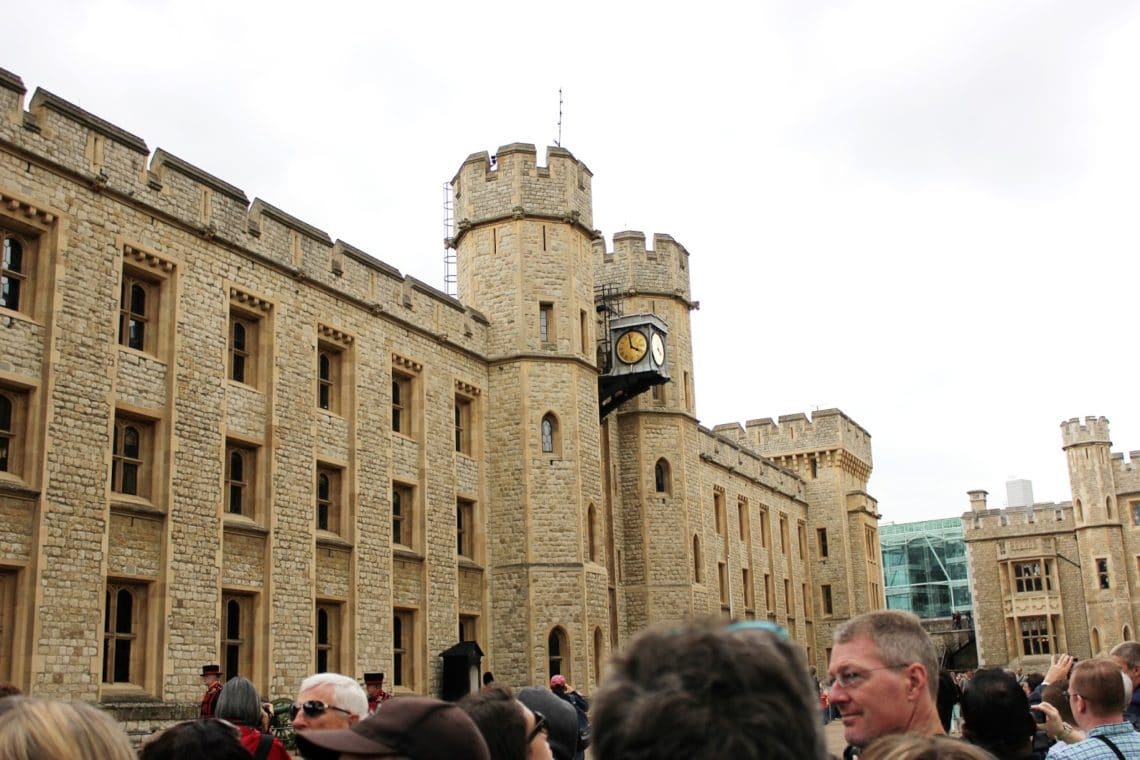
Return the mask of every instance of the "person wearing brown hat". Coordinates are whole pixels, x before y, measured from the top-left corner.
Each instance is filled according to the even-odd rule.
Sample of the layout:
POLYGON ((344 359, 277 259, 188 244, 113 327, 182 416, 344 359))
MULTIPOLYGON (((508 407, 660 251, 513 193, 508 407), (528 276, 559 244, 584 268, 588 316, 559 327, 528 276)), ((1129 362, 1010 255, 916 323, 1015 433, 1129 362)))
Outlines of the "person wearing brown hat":
POLYGON ((206 690, 200 702, 199 718, 213 718, 217 700, 222 688, 220 681, 220 666, 216 664, 207 664, 202 666, 201 673, 202 682, 206 685, 206 690))
POLYGON ((368 699, 368 715, 375 714, 382 704, 384 702, 391 698, 391 694, 383 689, 384 673, 380 672, 364 673, 364 679, 365 687, 368 699))
POLYGON ((491 760, 489 751, 478 729, 466 713, 454 704, 431 698, 409 697, 392 700, 374 715, 355 723, 350 729, 310 730, 297 735, 298 748, 305 760, 335 760, 342 757, 351 760, 366 760, 396 755, 414 760, 491 760))

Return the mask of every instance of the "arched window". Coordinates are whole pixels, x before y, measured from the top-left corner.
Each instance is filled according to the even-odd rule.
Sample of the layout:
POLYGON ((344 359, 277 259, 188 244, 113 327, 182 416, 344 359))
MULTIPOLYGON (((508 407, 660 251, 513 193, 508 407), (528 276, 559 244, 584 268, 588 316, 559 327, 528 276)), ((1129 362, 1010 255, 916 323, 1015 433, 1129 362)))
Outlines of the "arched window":
POLYGON ((111 481, 111 489, 115 492, 132 495, 140 495, 140 474, 143 466, 142 451, 142 434, 138 425, 118 419, 115 424, 113 439, 113 465, 111 481))
POLYGON ((594 669, 594 684, 596 685, 601 683, 603 668, 604 650, 603 635, 600 627, 596 627, 594 631, 593 651, 594 669))
POLYGON ((132 681, 132 647, 136 638, 134 608, 135 599, 132 591, 126 588, 112 588, 106 592, 104 636, 103 679, 105 683, 123 683, 132 681))
POLYGON ((566 632, 560 627, 556 627, 550 631, 548 639, 548 677, 561 674, 571 681, 569 664, 569 646, 566 632))
POLYGON ((1131 629, 1129 625, 1124 625, 1122 633, 1122 641, 1132 641, 1131 629))
POLYGON ((146 333, 148 318, 147 302, 148 296, 148 283, 128 275, 124 275, 121 291, 119 343, 134 349, 143 350, 147 348, 147 337, 146 333))
POLYGON ((335 362, 328 351, 320 351, 318 358, 318 406, 322 409, 334 411, 335 399, 335 362))
POLYGON ((541 447, 543 453, 557 454, 559 449, 559 436, 558 423, 557 419, 553 413, 548 413, 542 418, 541 427, 541 447))
POLYGON ((1106 508, 1107 517, 1110 519, 1115 519, 1116 515, 1115 514, 1114 504, 1113 500, 1111 496, 1106 496, 1105 504, 1106 508))
POLYGON ((700 543, 699 536, 694 535, 693 540, 693 560, 694 582, 697 583, 702 583, 701 565, 702 566, 700 543))
POLYGON ((598 562, 598 552, 596 530, 596 510, 593 504, 589 504, 587 515, 588 551, 588 556, 591 561, 598 562))
POLYGON ((14 311, 20 309, 21 295, 28 271, 26 264, 23 246, 18 239, 8 236, 4 236, 2 258, 0 262, 0 306, 14 311))
POLYGON ((245 639, 244 633, 242 601, 230 595, 225 601, 224 630, 222 643, 224 658, 224 675, 227 680, 241 674, 245 659, 244 655, 245 639))
POLYGON ((666 459, 662 458, 657 460, 654 471, 655 483, 655 491, 659 493, 668 493, 671 489, 671 477, 670 466, 666 459))
POLYGON ((1077 521, 1080 522, 1084 520, 1083 510, 1081 501, 1079 498, 1074 501, 1075 512, 1077 521))
POLYGON ((318 510, 317 519, 317 525, 318 529, 325 530, 329 530, 330 496, 330 480, 327 472, 320 472, 318 476, 317 491, 317 506, 318 510))
POLYGON ((243 514, 245 506, 245 495, 247 483, 246 476, 245 458, 242 451, 231 447, 227 459, 228 511, 232 514, 243 514))

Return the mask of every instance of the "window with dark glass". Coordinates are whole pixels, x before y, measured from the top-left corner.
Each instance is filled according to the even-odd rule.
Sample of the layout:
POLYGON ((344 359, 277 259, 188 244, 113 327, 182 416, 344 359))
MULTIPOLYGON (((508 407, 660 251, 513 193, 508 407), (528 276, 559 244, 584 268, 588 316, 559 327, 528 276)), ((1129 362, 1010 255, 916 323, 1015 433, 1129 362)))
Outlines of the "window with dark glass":
POLYGON ((223 595, 223 614, 221 635, 223 673, 226 680, 239 676, 251 678, 253 638, 253 596, 227 593, 223 595))
POLYGON ((468 455, 472 453, 471 437, 472 411, 472 402, 469 398, 457 395, 455 399, 454 412, 455 434, 455 451, 468 455))
POLYGON ((3 235, 3 249, 0 261, 0 307, 16 311, 20 310, 22 304, 27 308, 25 296, 30 262, 25 252, 25 243, 15 236, 0 230, 0 235, 3 235))
POLYGON ((339 412, 339 380, 341 356, 341 352, 322 346, 318 352, 318 407, 335 413, 339 412))
POLYGON ((150 426, 146 424, 132 419, 117 418, 114 424, 112 454, 111 491, 118 493, 143 497, 147 495, 148 452, 150 426))
POLYGON ((540 428, 541 446, 543 453, 557 453, 558 440, 557 439, 558 432, 557 421, 552 413, 548 413, 543 417, 540 428))
POLYGON ((819 556, 826 559, 829 555, 828 537, 826 528, 817 528, 817 541, 819 556))
POLYGON ((565 671, 564 653, 568 650, 565 632, 560 628, 555 628, 550 633, 548 639, 548 678, 557 675, 568 675, 565 671))
POLYGON ((154 284, 124 271, 121 289, 119 336, 118 340, 121 345, 142 351, 151 349, 148 344, 152 295, 154 284))
POLYGON ((412 527, 413 493, 410 487, 394 483, 392 490, 392 539, 393 543, 411 547, 413 542, 412 527))
POLYGON ((655 491, 659 493, 668 493, 670 489, 670 472, 668 462, 663 458, 656 461, 654 469, 654 479, 655 491))
POLYGON ((392 431, 411 436, 412 430, 411 422, 412 406, 412 377, 394 372, 391 389, 392 395, 392 431))
POLYGON ((1111 585, 1107 558, 1097 558, 1096 563, 1098 584, 1100 589, 1109 589, 1111 585))
POLYGON ((473 502, 463 499, 457 499, 456 506, 456 532, 457 554, 469 558, 473 557, 473 536, 474 506, 473 502))
POLYGON ((316 613, 316 672, 320 673, 329 672, 338 672, 340 668, 338 648, 340 617, 339 605, 328 603, 318 603, 316 613))
POLYGON ((339 533, 341 529, 341 520, 340 497, 341 485, 340 480, 341 474, 339 469, 326 466, 319 466, 317 476, 317 529, 339 533))
POLYGON ((15 434, 15 405, 12 397, 0 388, 0 472, 9 472, 13 469, 14 459, 13 453, 14 448, 13 441, 15 434))
POLYGON ((102 678, 104 683, 140 683, 141 673, 137 672, 142 652, 139 650, 138 631, 141 609, 137 596, 141 590, 137 587, 109 584, 105 596, 104 639, 102 678))
POLYGON ((257 385, 256 361, 258 322, 253 320, 231 313, 230 322, 231 333, 230 338, 230 379, 252 386, 257 385))
POLYGON ((414 619, 412 611, 402 610, 395 610, 393 617, 393 685, 411 688, 414 684, 414 661, 412 653, 412 648, 414 619))

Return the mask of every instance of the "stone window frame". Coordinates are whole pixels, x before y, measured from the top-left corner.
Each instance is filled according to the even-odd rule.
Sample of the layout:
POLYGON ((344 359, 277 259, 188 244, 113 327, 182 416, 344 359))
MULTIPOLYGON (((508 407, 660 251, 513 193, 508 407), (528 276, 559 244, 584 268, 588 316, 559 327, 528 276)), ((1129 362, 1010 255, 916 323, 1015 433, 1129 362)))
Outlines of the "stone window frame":
POLYGON ((331 533, 338 536, 344 536, 345 530, 347 512, 344 495, 346 482, 344 467, 327 461, 317 460, 314 487, 314 523, 317 531, 331 533))
POLYGON ((654 468, 654 491, 657 493, 667 495, 671 494, 672 488, 672 479, 671 466, 667 458, 661 457, 655 461, 654 468))
POLYGON ((817 541, 817 549, 820 559, 829 558, 829 547, 827 529, 826 527, 820 527, 816 529, 817 541))
POLYGON ((235 675, 241 675, 255 682, 254 677, 258 604, 258 595, 252 592, 227 589, 223 589, 222 596, 220 627, 220 649, 218 661, 221 665, 223 677, 227 680, 235 675))
POLYGON ((392 422, 391 428, 392 432, 414 440, 418 440, 422 426, 421 420, 423 407, 420 398, 423 364, 393 352, 392 357, 392 382, 391 386, 392 422))
POLYGON ((702 584, 702 560, 700 543, 700 539, 698 535, 694 533, 692 541, 692 552, 693 562, 694 584, 702 584))
POLYGON ((457 633, 459 642, 474 641, 478 641, 478 629, 479 615, 464 613, 458 613, 458 624, 457 633))
POLYGON ((770 508, 764 504, 758 505, 761 527, 761 548, 768 549, 771 544, 771 529, 770 508))
MULTIPOLYGON (((14 631, 18 628, 17 612, 23 605, 18 600, 24 590, 21 581, 22 568, 0 565, 0 680, 13 681, 13 664, 19 661, 21 654, 17 649, 17 641, 14 636, 14 631)), ((26 643, 20 641, 19 648, 26 649, 26 643)))
POLYGON ((573 683, 571 676, 571 641, 568 633, 562 625, 554 625, 548 632, 546 638, 546 652, 548 679, 556 675, 563 675, 569 683, 573 683))
POLYGON ((821 584, 820 589, 821 611, 825 617, 834 616, 834 603, 831 584, 821 584))
POLYGON ((1110 558, 1106 556, 1094 558, 1094 566, 1096 570, 1097 588, 1101 590, 1108 590, 1112 588, 1112 570, 1110 558))
POLYGON ((807 582, 801 582, 801 593, 803 609, 803 616, 805 621, 810 621, 814 620, 814 611, 809 592, 809 588, 807 582))
POLYGON ((1140 500, 1131 500, 1129 503, 1129 507, 1132 518, 1132 527, 1140 527, 1140 500))
POLYGON ((561 437, 558 416, 552 411, 547 411, 540 420, 540 446, 542 454, 557 457, 561 456, 561 437))
POLYGON ((417 611, 413 608, 393 608, 393 650, 392 687, 402 691, 414 692, 416 688, 417 663, 416 626, 417 611))
POLYGON ((740 541, 751 542, 749 503, 747 498, 743 496, 738 496, 737 504, 738 518, 738 526, 740 541))
POLYGON ((537 325, 539 342, 545 347, 551 347, 555 344, 557 339, 555 307, 553 301, 540 301, 538 305, 538 320, 537 325))
POLYGON ((1052 573, 1053 567, 1051 561, 1041 558, 1024 558, 1009 561, 1013 589, 1015 594, 1037 593, 1053 591, 1054 581, 1052 573))
POLYGON ((475 501, 466 497, 456 496, 456 543, 457 557, 462 557, 474 561, 476 557, 476 545, 477 506, 475 501))
POLYGON ((0 309, 26 314, 33 302, 36 280, 33 275, 38 257, 38 248, 39 236, 31 237, 0 226, 0 309))
POLYGON ((17 308, 0 305, 0 313, 35 322, 45 321, 50 305, 53 253, 58 244, 60 214, 4 192, 0 192, 0 269, 5 270, 0 279, 12 278, 12 271, 3 263, 2 240, 9 237, 20 241, 24 260, 17 275, 21 284, 17 308))
POLYGON ((727 572, 727 563, 723 561, 718 561, 717 565, 718 575, 718 583, 719 597, 722 610, 728 610, 730 607, 730 597, 729 582, 727 572))
POLYGON ((595 626, 593 638, 593 664, 594 686, 600 685, 603 675, 603 668, 605 661, 605 648, 604 637, 601 626, 595 626))
POLYGON ((174 278, 177 268, 174 262, 153 251, 129 242, 121 244, 122 254, 119 279, 116 338, 119 348, 150 356, 167 363, 173 352, 173 339, 175 328, 175 295, 174 278), (136 285, 144 295, 147 302, 143 313, 137 315, 133 307, 133 296, 128 299, 128 289, 136 285), (141 317, 144 324, 143 334, 140 341, 132 340, 130 327, 135 316, 141 317))
POLYGON ((102 632, 101 639, 101 660, 100 683, 104 691, 135 691, 148 689, 153 663, 148 640, 148 615, 150 591, 150 583, 141 580, 110 577, 105 580, 102 632), (123 603, 129 600, 130 608, 127 612, 128 620, 123 619, 123 603), (125 665, 126 678, 119 679, 120 664, 125 665), (119 658, 126 646, 125 664, 119 658))
POLYGON ((317 599, 314 614, 315 621, 314 636, 315 645, 314 658, 314 673, 332 672, 337 673, 341 672, 341 663, 343 659, 344 604, 338 600, 317 599))
POLYGON ((601 553, 599 547, 598 535, 597 510, 596 506, 592 502, 588 504, 586 516, 587 520, 587 556, 589 561, 597 563, 600 561, 601 553))
POLYGON ((116 407, 111 427, 111 468, 108 487, 114 501, 138 502, 154 505, 156 501, 157 485, 160 479, 159 455, 157 446, 159 419, 142 414, 137 411, 116 407), (135 453, 131 455, 126 451, 132 432, 137 438, 135 453), (126 490, 126 472, 131 472, 134 485, 134 490, 126 490))
POLYGON ((455 451, 468 457, 475 457, 475 444, 477 439, 475 432, 478 411, 477 401, 481 394, 481 389, 473 385, 457 379, 455 383, 454 409, 455 437, 455 451))
POLYGON ((1018 650, 1025 656, 1047 655, 1058 652, 1056 627, 1050 635, 1048 615, 1025 615, 1015 618, 1014 622, 1015 634, 1019 643, 1018 650))
POLYGON ((227 352, 227 377, 229 381, 259 390, 264 390, 269 386, 272 348, 272 329, 271 320, 273 305, 270 301, 231 285, 229 289, 229 302, 227 352), (245 331, 245 346, 237 346, 237 330, 240 325, 245 331))
POLYGON ((29 438, 28 419, 30 394, 28 388, 7 384, 0 379, 0 479, 10 479, 22 480, 25 470, 25 458, 29 452, 27 444, 29 438))
POLYGON ((315 401, 317 408, 329 414, 347 418, 351 416, 353 379, 352 350, 355 340, 353 336, 339 329, 323 324, 317 324, 318 336, 315 361, 315 401))
POLYGON ((399 546, 416 552, 420 532, 417 524, 419 512, 417 501, 418 490, 415 484, 403 481, 393 480, 390 495, 391 502, 392 534, 391 542, 393 546, 399 546))
POLYGON ((742 568, 741 572, 744 594, 744 606, 746 612, 754 612, 755 606, 755 597, 750 568, 742 568))
POLYGON ((265 497, 263 485, 266 481, 262 469, 264 465, 261 446, 258 442, 230 435, 225 442, 223 512, 227 520, 249 521, 254 524, 262 524, 265 519, 265 497), (238 478, 234 477, 233 467, 236 461, 241 463, 241 471, 238 478), (240 495, 240 509, 234 510, 234 494, 240 495))

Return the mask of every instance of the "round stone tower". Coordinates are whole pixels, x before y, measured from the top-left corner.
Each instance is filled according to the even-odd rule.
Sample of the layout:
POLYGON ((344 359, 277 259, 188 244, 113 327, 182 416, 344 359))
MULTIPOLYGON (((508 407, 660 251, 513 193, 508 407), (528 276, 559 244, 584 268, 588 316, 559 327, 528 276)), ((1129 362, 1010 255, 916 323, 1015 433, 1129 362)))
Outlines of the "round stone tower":
POLYGON ((452 183, 455 203, 458 297, 488 318, 487 358, 490 363, 486 415, 489 467, 487 518, 491 620, 490 633, 496 675, 508 683, 541 683, 557 672, 587 691, 604 656, 599 643, 608 640, 606 570, 597 555, 591 519, 597 519, 601 503, 600 432, 594 320, 594 269, 590 171, 567 150, 548 147, 545 167, 538 164, 534 145, 516 143, 500 147, 495 157, 475 153, 464 162, 452 183))

